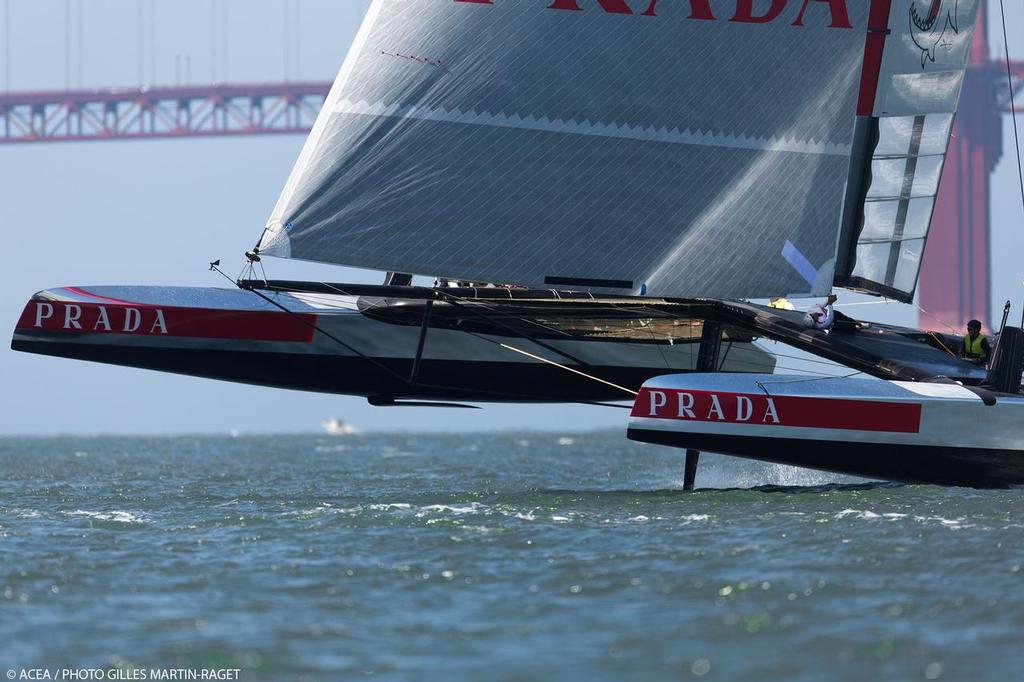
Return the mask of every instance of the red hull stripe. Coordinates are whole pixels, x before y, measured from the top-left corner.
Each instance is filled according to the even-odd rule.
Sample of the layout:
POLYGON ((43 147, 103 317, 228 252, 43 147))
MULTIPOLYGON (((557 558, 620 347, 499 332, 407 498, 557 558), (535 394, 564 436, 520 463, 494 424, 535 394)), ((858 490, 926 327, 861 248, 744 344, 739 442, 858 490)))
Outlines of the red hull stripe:
POLYGON ((103 304, 33 300, 28 303, 17 324, 17 330, 98 334, 125 334, 145 336, 292 342, 312 342, 316 315, 263 311, 246 311, 111 303, 103 304))
POLYGON ((863 66, 857 108, 857 115, 869 117, 873 115, 874 105, 879 81, 882 58, 890 12, 891 0, 871 0, 868 23, 868 33, 866 37, 863 66))
POLYGON ((919 403, 903 403, 879 401, 787 396, 768 396, 763 393, 747 393, 643 388, 635 401, 631 416, 635 417, 704 422, 904 433, 919 433, 922 407, 919 403))

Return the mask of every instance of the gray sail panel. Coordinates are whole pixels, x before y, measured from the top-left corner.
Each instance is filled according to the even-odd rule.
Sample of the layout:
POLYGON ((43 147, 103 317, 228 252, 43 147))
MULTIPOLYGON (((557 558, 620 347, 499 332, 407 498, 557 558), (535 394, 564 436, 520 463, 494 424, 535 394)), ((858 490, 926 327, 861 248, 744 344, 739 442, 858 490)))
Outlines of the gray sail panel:
POLYGON ((889 23, 870 123, 871 134, 863 169, 852 168, 851 174, 864 173, 864 191, 850 209, 856 212, 857 237, 847 246, 852 251, 839 254, 836 284, 907 301, 913 300, 947 148, 972 41, 978 0, 892 0, 889 23))
POLYGON ((831 286, 840 210, 847 176, 866 20, 863 3, 789 1, 753 10, 765 21, 745 21, 741 2, 651 2, 647 0, 496 0, 492 3, 445 0, 377 0, 265 231, 259 249, 266 254, 379 269, 503 283, 635 291, 643 287, 657 295, 727 297, 822 294, 831 286))

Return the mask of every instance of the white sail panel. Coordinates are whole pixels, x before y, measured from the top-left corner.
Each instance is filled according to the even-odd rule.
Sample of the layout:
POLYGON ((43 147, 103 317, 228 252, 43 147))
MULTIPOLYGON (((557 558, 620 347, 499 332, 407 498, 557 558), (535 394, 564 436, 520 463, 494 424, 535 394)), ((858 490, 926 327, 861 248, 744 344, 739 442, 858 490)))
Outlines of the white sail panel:
POLYGON ((974 30, 978 0, 886 0, 892 2, 872 112, 873 148, 869 153, 859 232, 854 244, 847 273, 838 273, 837 283, 907 301, 913 299, 954 115, 958 104, 974 30))
POLYGON ((824 293, 831 285, 843 194, 848 172, 867 18, 867 3, 849 0, 376 0, 266 228, 258 249, 264 254, 479 281, 684 296, 743 297, 824 293))

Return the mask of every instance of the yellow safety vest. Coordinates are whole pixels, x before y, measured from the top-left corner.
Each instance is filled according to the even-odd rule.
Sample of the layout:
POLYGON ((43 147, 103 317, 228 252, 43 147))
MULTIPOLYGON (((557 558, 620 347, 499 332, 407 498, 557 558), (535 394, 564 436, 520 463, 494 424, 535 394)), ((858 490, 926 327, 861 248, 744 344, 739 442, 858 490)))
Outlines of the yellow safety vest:
POLYGON ((785 298, 778 298, 773 301, 769 301, 768 307, 773 308, 787 310, 794 310, 794 306, 785 298))
POLYGON ((982 346, 982 342, 986 338, 980 334, 975 338, 973 340, 969 334, 964 337, 964 355, 969 358, 982 359, 986 357, 986 354, 982 346))

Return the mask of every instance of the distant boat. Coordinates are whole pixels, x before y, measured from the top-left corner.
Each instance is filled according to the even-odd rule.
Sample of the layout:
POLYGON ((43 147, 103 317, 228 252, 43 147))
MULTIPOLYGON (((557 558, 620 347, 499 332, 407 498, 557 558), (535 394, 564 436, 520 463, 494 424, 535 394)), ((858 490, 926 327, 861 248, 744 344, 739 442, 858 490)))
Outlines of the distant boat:
POLYGON ((342 420, 332 418, 321 422, 321 426, 327 434, 339 436, 342 435, 353 435, 358 431, 351 425, 346 423, 342 420))

